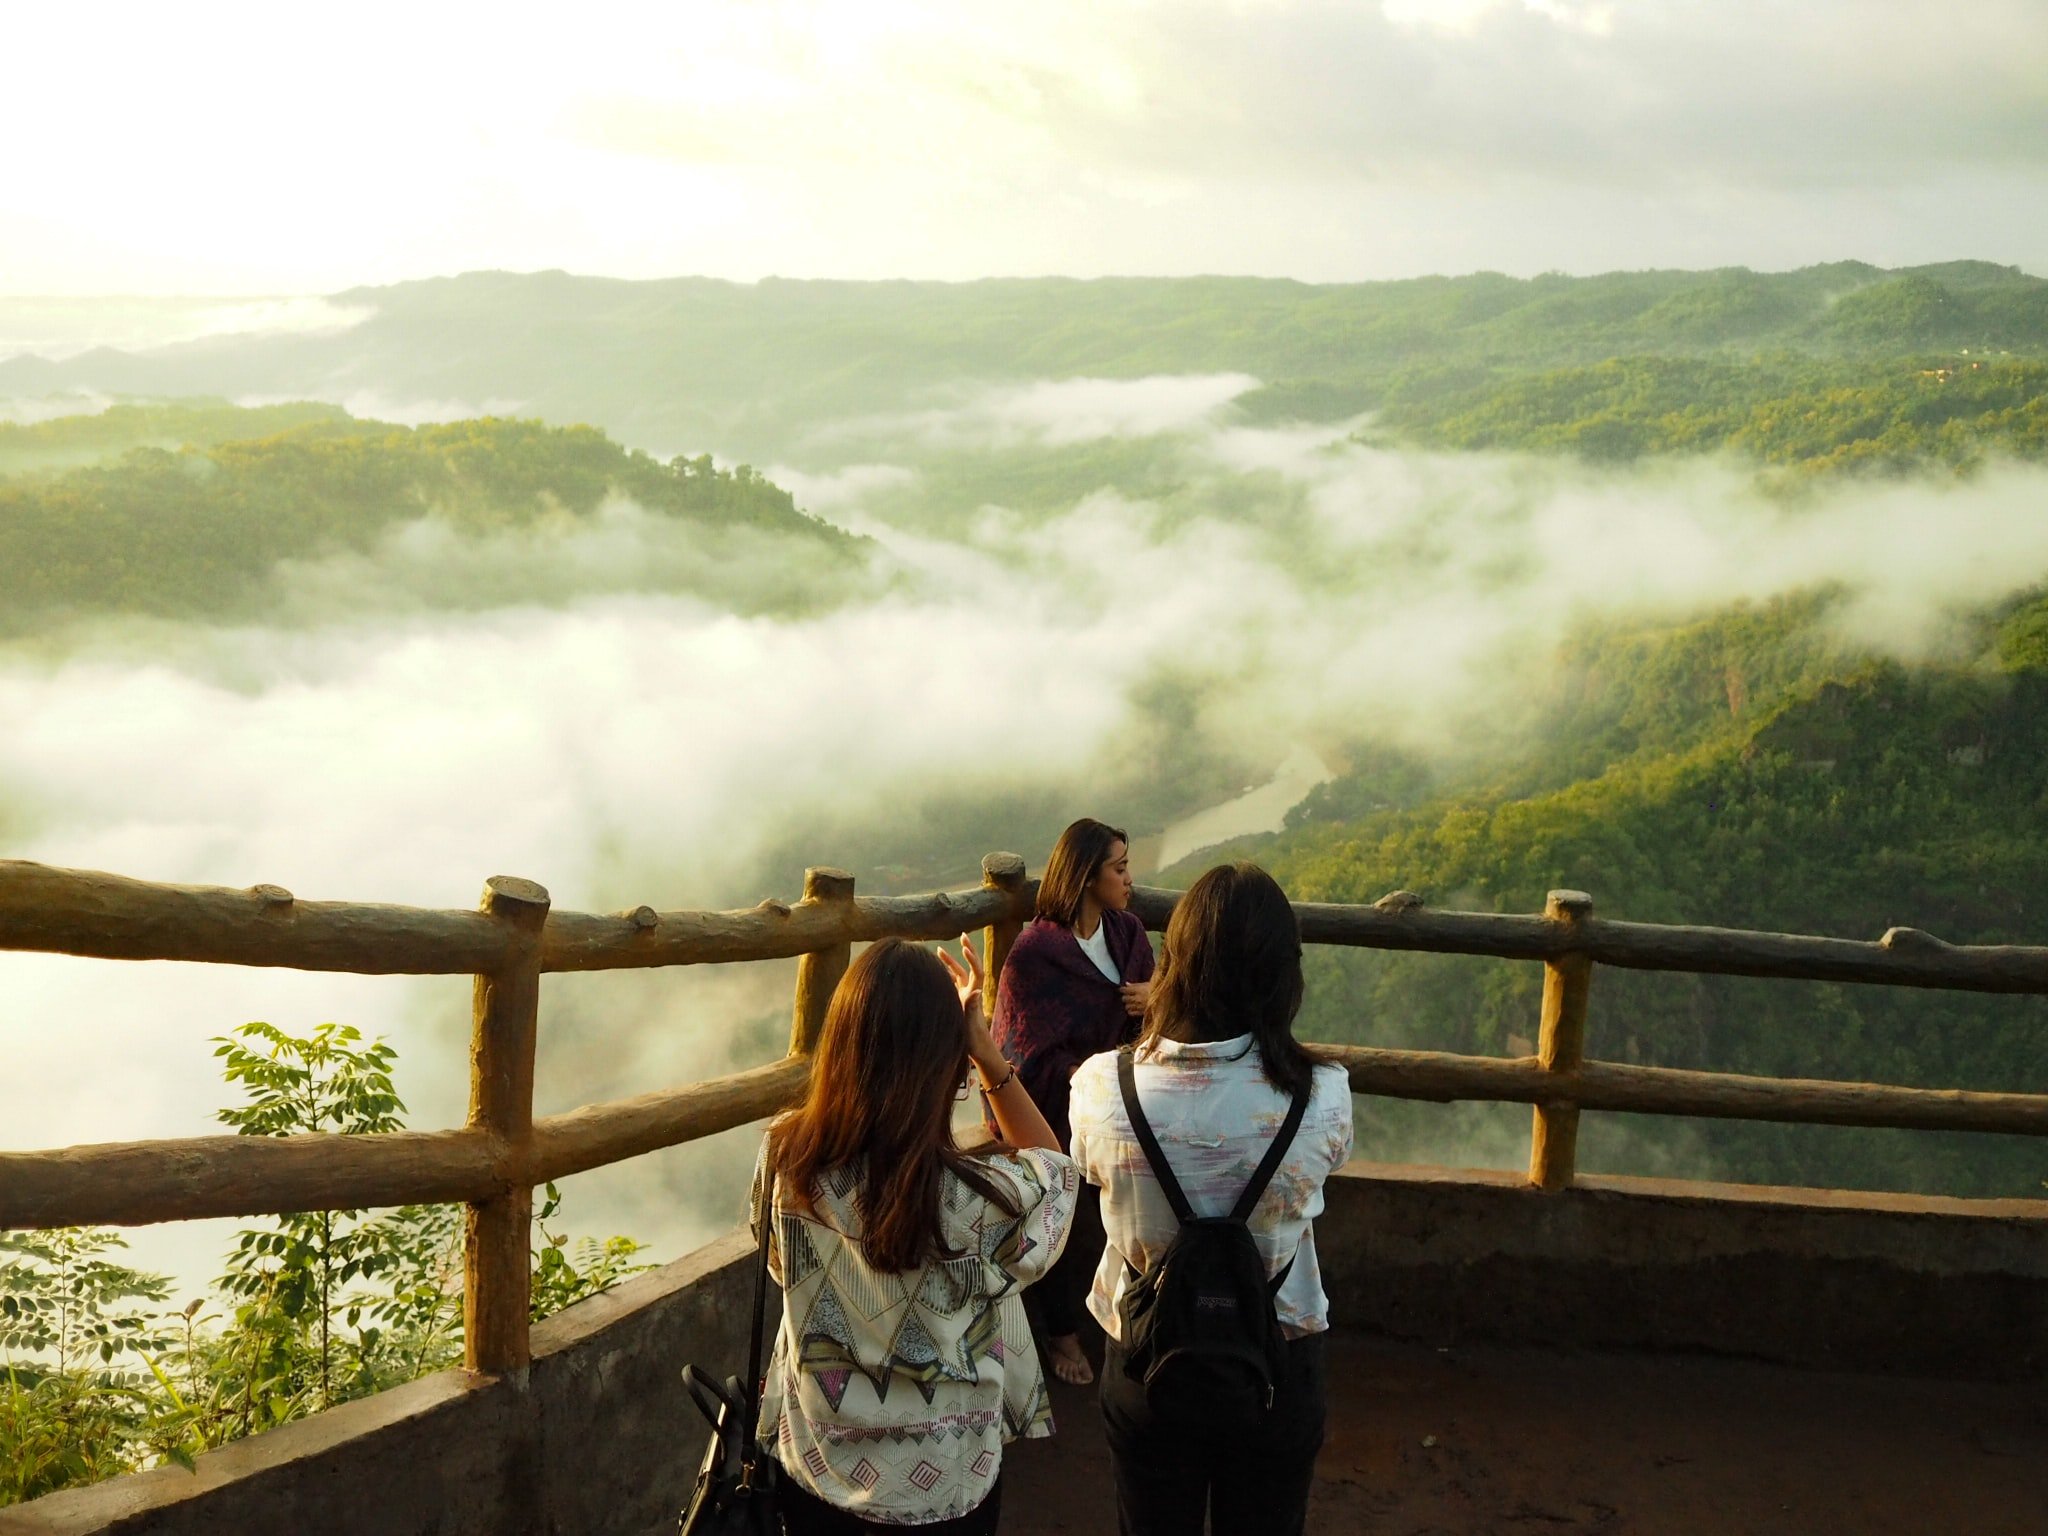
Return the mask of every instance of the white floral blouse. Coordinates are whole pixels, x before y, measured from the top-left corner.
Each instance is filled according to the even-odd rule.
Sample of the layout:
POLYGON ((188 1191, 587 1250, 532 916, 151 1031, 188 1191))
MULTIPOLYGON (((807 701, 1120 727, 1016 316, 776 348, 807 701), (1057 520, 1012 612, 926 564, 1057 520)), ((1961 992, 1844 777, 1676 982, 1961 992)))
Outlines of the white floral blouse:
MULTIPOLYGON (((1265 1079, 1252 1035, 1202 1045, 1162 1041, 1137 1057, 1135 1079, 1144 1112, 1195 1214, 1227 1215, 1285 1119, 1289 1101, 1265 1079)), ((1116 1053, 1102 1053, 1083 1062, 1071 1080, 1072 1152, 1085 1178, 1102 1189, 1102 1212, 1108 1243, 1090 1289, 1089 1311, 1112 1337, 1118 1336, 1117 1304, 1129 1275, 1125 1259, 1141 1270, 1169 1243, 1179 1224, 1132 1130, 1119 1090, 1116 1053)), ((1311 1224, 1323 1207, 1323 1183, 1352 1155, 1353 1107, 1347 1072, 1339 1065, 1319 1065, 1305 1119, 1248 1223, 1271 1276, 1293 1259, 1293 1268, 1275 1298, 1279 1322, 1291 1338, 1322 1331, 1330 1325, 1311 1224)))
MULTIPOLYGON (((868 1266, 859 1247, 854 1174, 843 1168, 820 1182, 812 1210, 792 1210, 778 1188, 769 1271, 783 1288, 784 1306, 765 1383, 760 1434, 788 1475, 829 1503, 875 1523, 914 1525, 960 1517, 980 1504, 995 1484, 1004 1443, 1052 1434, 1052 1419, 1039 1360, 1022 1304, 1021 1289, 1048 1270, 1065 1246, 1082 1182, 1072 1161, 1057 1152, 1032 1149, 978 1159, 991 1182, 1010 1194, 1018 1214, 1010 1215, 950 1172, 945 1176, 941 1220, 946 1245, 958 1258, 932 1258, 918 1272, 877 1272, 868 1266)), ((758 1165, 750 1211, 758 1234, 765 1163, 758 1165)))

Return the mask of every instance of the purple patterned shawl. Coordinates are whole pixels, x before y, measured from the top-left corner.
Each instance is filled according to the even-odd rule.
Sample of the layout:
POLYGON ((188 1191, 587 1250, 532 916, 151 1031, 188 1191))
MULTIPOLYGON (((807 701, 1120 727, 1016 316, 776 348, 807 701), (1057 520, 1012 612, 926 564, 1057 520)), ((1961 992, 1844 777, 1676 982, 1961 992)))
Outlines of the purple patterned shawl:
MULTIPOLYGON (((1135 1038, 1139 1021, 1127 1015, 1117 984, 1110 982, 1082 949, 1069 928, 1042 917, 1025 926, 1006 959, 999 981, 992 1031, 997 1044, 1016 1065, 1024 1084, 1065 1149, 1071 1138, 1068 1109, 1070 1076, 1078 1065, 1092 1055, 1114 1049, 1135 1038)), ((1132 913, 1105 910, 1102 915, 1111 959, 1126 982, 1148 981, 1154 973, 1154 955, 1142 922, 1132 913)))

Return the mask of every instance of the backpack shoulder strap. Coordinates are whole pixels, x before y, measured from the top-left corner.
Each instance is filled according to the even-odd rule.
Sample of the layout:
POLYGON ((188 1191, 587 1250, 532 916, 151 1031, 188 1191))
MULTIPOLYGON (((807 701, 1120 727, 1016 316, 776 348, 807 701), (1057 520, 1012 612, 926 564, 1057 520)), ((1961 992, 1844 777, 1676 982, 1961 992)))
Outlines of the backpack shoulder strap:
POLYGON ((1291 1145, 1303 1120, 1313 1092, 1313 1076, 1310 1081, 1300 1089, 1293 1098, 1285 1120, 1230 1214, 1232 1221, 1247 1222, 1291 1145))
POLYGON ((743 1410, 741 1443, 747 1455, 752 1455, 763 1392, 761 1355, 765 1320, 771 1238, 778 1220, 775 1204, 777 1178, 771 1161, 767 1174, 760 1219, 749 1353, 748 1375, 742 1384, 745 1395, 743 1410))
POLYGON ((1192 1209, 1142 1109, 1136 1088, 1133 1049, 1126 1047, 1118 1052, 1117 1070, 1122 1099, 1136 1137, 1178 1221, 1184 1223, 1194 1218, 1192 1209))

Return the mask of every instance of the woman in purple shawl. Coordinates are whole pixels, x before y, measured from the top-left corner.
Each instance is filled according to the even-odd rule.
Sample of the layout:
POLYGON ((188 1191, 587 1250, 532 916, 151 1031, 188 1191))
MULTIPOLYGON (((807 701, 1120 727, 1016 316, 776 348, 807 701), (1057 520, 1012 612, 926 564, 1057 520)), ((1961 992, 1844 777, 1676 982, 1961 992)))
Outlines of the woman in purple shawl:
MULTIPOLYGON (((1083 1060, 1134 1040, 1148 995, 1155 957, 1141 921, 1127 910, 1132 892, 1126 832, 1087 817, 1070 825, 1061 836, 1040 879, 1034 920, 1025 927, 1002 965, 992 1033, 1065 1149, 1070 1141, 1069 1079, 1083 1060)), ((1086 1185, 1065 1254, 1032 1290, 1046 1335, 1052 1369, 1063 1380, 1081 1386, 1093 1380, 1093 1371, 1080 1343, 1086 1297, 1104 1242, 1095 1187, 1086 1185)))

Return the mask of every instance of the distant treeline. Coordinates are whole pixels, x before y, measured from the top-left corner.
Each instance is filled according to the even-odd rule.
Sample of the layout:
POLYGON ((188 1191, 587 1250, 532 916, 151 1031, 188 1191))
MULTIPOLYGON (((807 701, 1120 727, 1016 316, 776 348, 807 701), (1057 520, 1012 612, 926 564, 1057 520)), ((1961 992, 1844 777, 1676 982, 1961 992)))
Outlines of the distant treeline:
MULTIPOLYGON (((1729 610, 1685 625, 1589 629, 1563 651, 1542 726, 1511 761, 1451 772, 1382 748, 1363 755, 1294 814, 1291 831, 1247 844, 1303 900, 1366 901, 1405 887, 1440 905, 1531 912, 1552 888, 1585 888, 1609 917, 1875 938, 1894 923, 1922 927, 1953 943, 2048 943, 2048 598, 2017 599, 1983 620, 1980 656, 1968 665, 1908 667, 1846 650, 1828 622, 1839 595, 1823 592, 1729 610)), ((1594 983, 1588 1054, 1673 1067, 1977 1089, 2037 1090, 2048 999, 1601 970, 1594 983)), ((2021 1138, 1850 1131, 1602 1116, 1589 1119, 1590 1166, 1604 1172, 1677 1172, 1769 1182, 1924 1188, 1959 1194, 2038 1195, 2048 1168, 2041 1146, 2021 1138)), ((1310 1038, 1519 1054, 1535 1032, 1541 968, 1422 955, 1317 952, 1302 1030, 1310 1038)), ((1403 1155, 1402 1139, 1442 1128, 1441 1108, 1375 1105, 1379 1155, 1403 1155)))
POLYGON ((336 335, 234 338, 139 355, 100 352, 58 362, 26 357, 0 362, 0 394, 38 395, 78 387, 145 396, 318 394, 335 378, 369 380, 399 398, 514 398, 545 419, 597 422, 627 441, 712 443, 731 455, 787 455, 814 427, 929 404, 964 383, 1212 372, 1246 372, 1271 386, 1245 403, 1256 414, 1335 420, 1377 402, 1386 380, 1402 371, 1471 368, 1520 373, 1576 368, 1627 357, 1750 359, 1762 353, 1870 361, 1955 353, 2048 357, 2048 283, 2009 267, 1967 261, 1896 271, 1845 261, 1784 273, 1659 271, 1518 279, 1494 273, 1342 285, 1242 278, 1003 279, 969 283, 664 280, 632 282, 554 274, 483 273, 350 292, 336 301, 372 315, 336 335))
POLYGON ((1928 464, 1968 470, 1991 456, 2048 457, 2048 365, 1974 356, 1935 356, 1877 365, 1813 360, 1789 354, 1747 362, 1643 356, 1532 374, 1426 370, 1396 376, 1379 395, 1374 434, 1442 448, 1561 451, 1596 460, 1627 461, 1653 455, 1728 450, 1773 466, 1795 466, 1807 472, 1850 470, 1897 472, 1928 464))
MULTIPOLYGON (((466 530, 485 532, 586 519, 609 497, 625 497, 650 512, 717 531, 746 528, 830 544, 852 543, 847 535, 798 511, 790 494, 747 466, 723 470, 707 456, 662 462, 621 447, 596 429, 492 418, 412 428, 351 419, 330 407, 289 407, 313 418, 286 431, 247 440, 221 440, 233 407, 120 406, 121 413, 19 429, 60 445, 127 431, 148 436, 200 426, 211 439, 175 449, 144 447, 97 466, 0 480, 0 607, 6 629, 17 633, 67 613, 108 610, 165 616, 216 617, 246 614, 279 563, 367 549, 394 526, 434 515, 466 530)), ((271 425, 275 413, 257 412, 247 424, 271 425)))
POLYGON ((638 327, 648 342, 640 368, 674 367, 673 342, 706 378, 753 394, 792 364, 829 379, 908 368, 912 377, 1029 378, 1244 370, 1266 380, 1359 377, 1418 362, 1459 360, 1542 368, 1639 353, 1690 354, 1787 348, 1821 355, 1874 357, 1962 347, 2048 353, 2048 281, 1991 263, 1961 262, 1891 272, 1859 262, 1838 262, 1787 273, 1657 271, 1518 279, 1495 273, 1338 285, 1244 278, 1001 279, 960 284, 766 281, 745 286, 698 279, 629 284, 551 274, 487 274, 350 293, 336 302, 377 308, 369 327, 406 325, 448 330, 514 307, 550 328, 552 339, 638 327))
POLYGON ((223 400, 202 398, 160 402, 117 402, 95 412, 80 398, 77 413, 26 423, 0 421, 0 474, 55 470, 99 462, 145 445, 170 449, 265 437, 305 425, 346 423, 349 417, 340 407, 314 402, 296 402, 245 408, 223 400))

